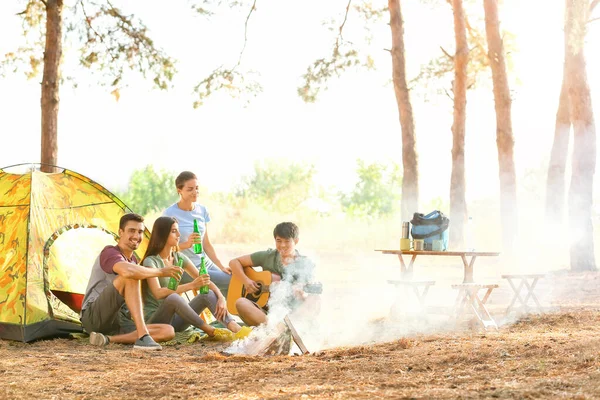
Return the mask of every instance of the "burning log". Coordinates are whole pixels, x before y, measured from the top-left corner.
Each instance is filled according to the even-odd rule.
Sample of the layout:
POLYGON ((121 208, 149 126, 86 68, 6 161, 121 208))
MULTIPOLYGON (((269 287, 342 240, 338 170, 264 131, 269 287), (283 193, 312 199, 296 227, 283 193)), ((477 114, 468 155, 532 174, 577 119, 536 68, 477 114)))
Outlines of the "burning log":
POLYGON ((266 337, 256 339, 248 344, 245 349, 245 353, 249 355, 261 356, 276 355, 288 355, 291 349, 292 339, 300 349, 303 354, 308 354, 309 352, 292 323, 289 316, 285 316, 284 322, 278 324, 273 332, 266 337))
POLYGON ((303 355, 308 354, 309 352, 295 328, 290 319, 288 315, 284 319, 284 321, 288 328, 294 341, 301 351, 303 355))
POLYGON ((282 322, 279 323, 265 335, 262 329, 261 334, 251 335, 245 340, 239 352, 244 354, 257 356, 274 355, 287 355, 290 353, 292 340, 295 342, 303 355, 308 354, 309 352, 298 332, 291 321, 290 316, 303 320, 314 316, 320 310, 319 295, 322 289, 320 284, 313 284, 313 289, 309 289, 309 293, 305 295, 304 301, 291 315, 289 308, 284 312, 272 314, 277 315, 285 315, 282 322))

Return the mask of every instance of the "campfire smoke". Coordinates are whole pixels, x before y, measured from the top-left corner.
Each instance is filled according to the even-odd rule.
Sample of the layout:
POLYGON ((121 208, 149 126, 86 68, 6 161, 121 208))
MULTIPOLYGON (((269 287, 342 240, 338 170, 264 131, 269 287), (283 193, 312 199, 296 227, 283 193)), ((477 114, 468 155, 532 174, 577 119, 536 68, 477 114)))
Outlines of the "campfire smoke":
POLYGON ((271 285, 271 292, 267 306, 269 310, 267 323, 255 328, 247 338, 233 343, 225 352, 231 354, 262 355, 270 355, 289 354, 293 341, 297 344, 303 354, 308 352, 291 318, 301 321, 314 316, 318 311, 319 294, 306 294, 303 301, 299 300, 297 293, 302 285, 292 284, 292 280, 299 282, 309 282, 313 280, 315 265, 311 260, 305 257, 301 257, 286 267, 286 279, 271 285))
MULTIPOLYGON (((357 252, 355 248, 347 248, 333 256, 323 255, 322 259, 311 256, 312 260, 318 261, 314 276, 306 276, 307 280, 322 282, 323 294, 308 296, 309 306, 303 310, 293 308, 293 288, 290 282, 281 282, 271 295, 268 305, 270 309, 268 323, 255 329, 249 337, 232 345, 225 351, 240 354, 286 354, 286 348, 279 345, 286 343, 292 353, 303 354, 293 340, 290 329, 284 322, 286 315, 309 353, 339 347, 365 345, 419 335, 439 334, 457 329, 456 324, 450 323, 457 292, 450 286, 462 279, 462 266, 459 260, 421 257, 416 261, 413 280, 436 280, 429 291, 423 310, 412 292, 404 292, 387 282, 400 279, 398 260, 390 256, 383 256, 367 250, 357 252), (396 305, 402 307, 399 314, 394 315, 396 305)), ((535 292, 545 312, 555 308, 554 296, 561 297, 571 284, 562 282, 569 276, 569 239, 564 221, 549 230, 543 216, 544 209, 522 207, 521 222, 514 253, 503 252, 501 248, 501 226, 498 214, 490 211, 479 211, 473 206, 471 210, 477 222, 475 227, 476 249, 483 251, 501 251, 500 258, 478 258, 475 268, 475 278, 478 282, 498 284, 487 304, 498 325, 510 324, 522 315, 513 312, 508 316, 504 314, 513 294, 507 282, 500 277, 504 274, 546 274, 539 281, 535 292), (494 217, 485 218, 491 212, 494 217)), ((574 305, 585 292, 587 285, 593 284, 594 280, 583 282, 580 290, 574 290, 571 295, 574 305)))

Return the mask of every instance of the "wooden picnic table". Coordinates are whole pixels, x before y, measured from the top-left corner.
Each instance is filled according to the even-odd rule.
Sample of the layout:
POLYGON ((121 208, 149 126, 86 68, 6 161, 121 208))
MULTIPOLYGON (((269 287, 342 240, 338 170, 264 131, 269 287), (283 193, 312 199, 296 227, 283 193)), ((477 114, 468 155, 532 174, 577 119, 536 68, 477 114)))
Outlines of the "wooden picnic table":
POLYGON ((401 265, 401 276, 403 280, 412 280, 413 266, 418 255, 431 256, 449 256, 460 257, 464 266, 464 274, 463 283, 474 283, 473 269, 477 257, 482 257, 499 256, 499 252, 466 251, 426 251, 383 249, 376 249, 376 251, 387 254, 397 255, 401 265), (408 266, 406 265, 403 256, 405 255, 412 256, 408 266), (471 260, 467 260, 469 256, 471 260))

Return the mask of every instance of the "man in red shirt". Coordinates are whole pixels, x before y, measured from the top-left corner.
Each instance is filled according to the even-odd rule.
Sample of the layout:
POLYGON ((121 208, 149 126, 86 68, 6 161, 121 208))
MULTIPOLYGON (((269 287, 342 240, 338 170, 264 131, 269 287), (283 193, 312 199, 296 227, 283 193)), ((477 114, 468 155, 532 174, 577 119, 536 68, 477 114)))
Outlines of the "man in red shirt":
POLYGON ((141 267, 134 252, 139 246, 143 238, 144 230, 143 217, 129 212, 121 217, 119 227, 119 240, 116 246, 106 246, 97 258, 93 266, 83 302, 81 314, 81 321, 85 330, 90 333, 90 343, 97 345, 106 345, 111 342, 115 343, 134 344, 134 349, 147 350, 159 350, 163 348, 155 341, 165 341, 173 339, 175 335, 172 325, 166 324, 152 324, 146 325, 143 317, 140 281, 150 277, 171 277, 180 278, 182 271, 180 267, 170 266, 161 269, 141 267), (122 328, 119 323, 119 311, 123 304, 127 305, 135 325, 136 330, 132 331, 122 328))

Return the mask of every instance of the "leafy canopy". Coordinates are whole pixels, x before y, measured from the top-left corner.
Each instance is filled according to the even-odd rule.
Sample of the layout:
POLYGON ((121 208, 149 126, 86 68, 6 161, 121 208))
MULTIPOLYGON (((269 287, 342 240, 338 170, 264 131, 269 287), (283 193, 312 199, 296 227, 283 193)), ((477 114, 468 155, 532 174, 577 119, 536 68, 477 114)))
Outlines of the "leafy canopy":
POLYGON ((391 215, 395 212, 401 197, 402 176, 400 167, 394 163, 387 165, 380 163, 367 164, 364 160, 357 159, 357 169, 358 181, 353 189, 349 194, 343 193, 340 194, 340 200, 343 210, 348 214, 355 217, 364 218, 372 218, 391 215))
MULTIPOLYGON (((148 28, 140 19, 116 6, 109 0, 77 0, 63 5, 63 48, 66 52, 62 63, 64 72, 69 70, 69 61, 72 55, 78 54, 77 60, 79 64, 98 76, 99 83, 110 88, 112 93, 118 101, 119 90, 125 86, 124 79, 127 71, 137 71, 145 78, 150 79, 155 87, 162 90, 168 89, 176 71, 175 62, 160 49, 148 35, 148 28)), ((5 54, 0 63, 1 73, 22 71, 30 79, 38 76, 43 62, 46 28, 46 13, 45 2, 41 0, 26 0, 24 6, 24 10, 18 15, 22 18, 23 42, 15 51, 5 54)), ((64 79, 74 81, 73 77, 65 75, 64 79)))
POLYGON ((243 178, 241 187, 238 189, 237 196, 241 197, 245 197, 256 200, 266 206, 274 208, 280 211, 287 212, 294 210, 304 202, 310 198, 313 185, 313 179, 316 172, 314 166, 310 164, 290 162, 286 160, 277 160, 271 159, 263 162, 256 162, 254 165, 254 173, 250 176, 243 178))
POLYGON ((146 215, 150 212, 163 210, 168 206, 177 201, 178 197, 174 184, 176 174, 163 170, 156 171, 152 165, 147 165, 145 168, 134 171, 129 181, 128 190, 118 195, 124 203, 135 212, 141 215, 146 215))

